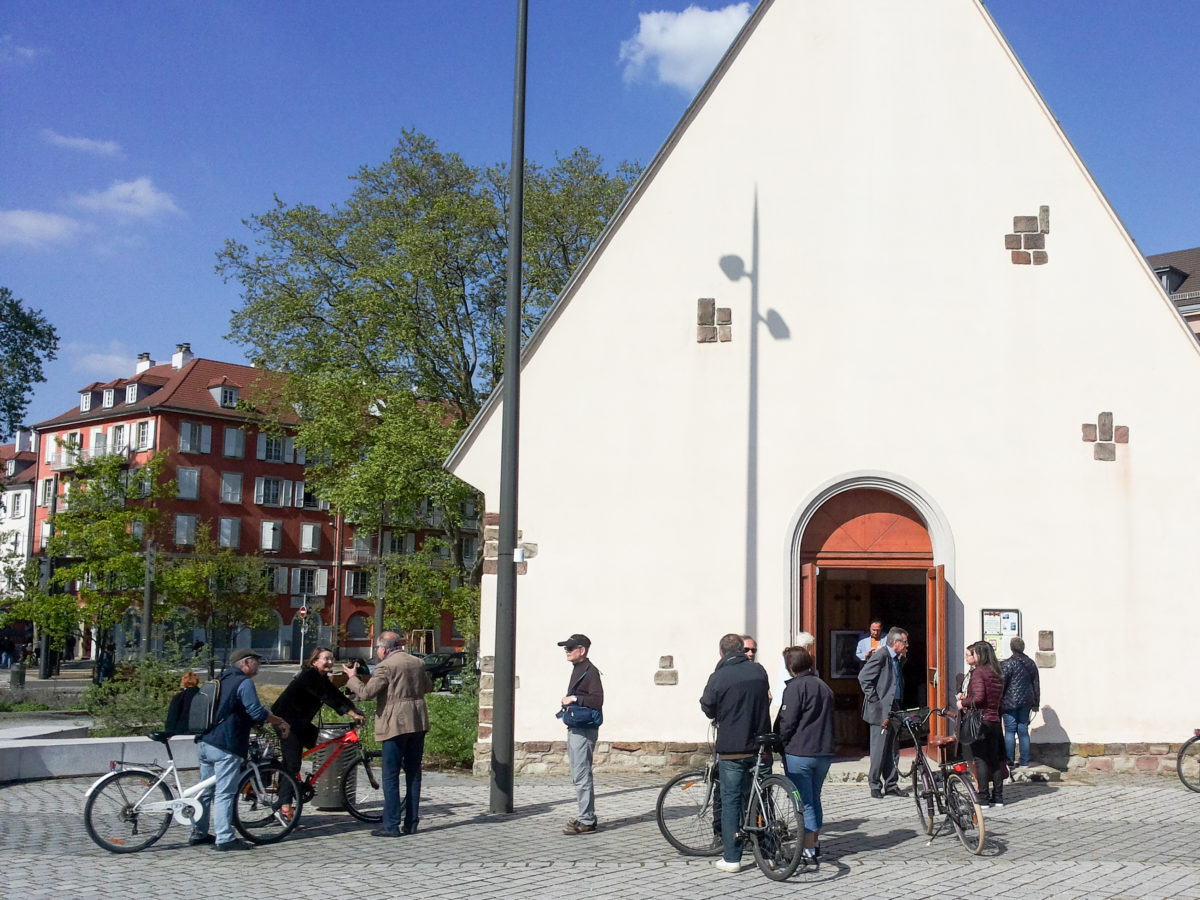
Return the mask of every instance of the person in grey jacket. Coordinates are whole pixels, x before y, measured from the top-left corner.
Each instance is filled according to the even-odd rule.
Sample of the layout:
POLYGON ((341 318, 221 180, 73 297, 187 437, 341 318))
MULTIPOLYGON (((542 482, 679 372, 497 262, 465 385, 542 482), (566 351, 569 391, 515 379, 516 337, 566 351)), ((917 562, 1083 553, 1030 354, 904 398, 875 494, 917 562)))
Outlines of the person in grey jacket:
POLYGON ((1004 741, 1009 769, 1015 766, 1015 753, 1019 740, 1020 762, 1022 766, 1030 765, 1030 745, 1028 727, 1033 713, 1040 709, 1040 677, 1036 663, 1024 653, 1025 643, 1021 637, 1015 637, 1010 640, 1011 656, 1002 663, 1003 694, 1001 702, 1001 717, 1004 729, 1004 741))
POLYGON ((803 858, 806 863, 816 861, 819 833, 823 823, 821 790, 834 756, 833 691, 816 675, 812 656, 806 647, 794 646, 784 651, 784 660, 792 676, 786 684, 777 721, 777 731, 784 749, 785 772, 800 792, 803 801, 805 830, 803 858))
POLYGON ((908 632, 902 628, 892 627, 886 637, 886 649, 873 654, 860 671, 858 678, 864 694, 862 717, 870 726, 870 757, 869 780, 872 798, 881 798, 886 794, 903 796, 898 787, 898 773, 896 763, 897 729, 889 727, 892 711, 901 708, 904 699, 902 669, 908 645, 908 632))

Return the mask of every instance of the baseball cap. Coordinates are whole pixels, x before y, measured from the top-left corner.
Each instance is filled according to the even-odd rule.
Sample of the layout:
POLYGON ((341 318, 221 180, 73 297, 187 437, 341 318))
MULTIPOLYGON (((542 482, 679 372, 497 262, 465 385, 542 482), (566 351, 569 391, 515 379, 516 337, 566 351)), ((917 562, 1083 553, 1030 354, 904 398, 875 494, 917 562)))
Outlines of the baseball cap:
POLYGON ((590 649, 591 641, 586 635, 577 633, 571 635, 568 639, 558 642, 558 646, 570 649, 580 646, 590 649))

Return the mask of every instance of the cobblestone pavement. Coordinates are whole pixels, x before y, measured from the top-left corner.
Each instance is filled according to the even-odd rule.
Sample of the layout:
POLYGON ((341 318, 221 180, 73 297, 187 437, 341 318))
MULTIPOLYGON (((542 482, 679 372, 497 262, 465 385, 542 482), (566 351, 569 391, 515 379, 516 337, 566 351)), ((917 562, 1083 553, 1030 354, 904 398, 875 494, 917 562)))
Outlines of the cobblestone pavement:
POLYGON ((652 814, 661 778, 649 776, 598 776, 596 789, 601 831, 568 838, 560 828, 573 812, 573 791, 567 779, 520 778, 515 789, 517 811, 510 816, 489 816, 487 781, 437 773, 426 775, 420 832, 409 837, 382 840, 345 814, 306 811, 298 830, 283 843, 236 854, 216 854, 206 847, 187 847, 187 830, 174 824, 158 844, 136 855, 111 855, 90 842, 82 821, 83 795, 90 778, 0 786, 0 882, 9 897, 240 897, 395 896, 415 892, 436 899, 543 896, 562 892, 589 898, 725 898, 731 890, 752 892, 755 897, 794 896, 798 890, 829 897, 1026 897, 1033 898, 1200 897, 1200 799, 1173 780, 1111 777, 1089 784, 1009 785, 1004 810, 986 811, 988 841, 983 856, 970 856, 950 833, 929 841, 915 832, 916 814, 911 797, 871 800, 864 784, 829 784, 825 789, 824 861, 819 870, 780 884, 768 881, 752 866, 738 875, 722 875, 706 860, 678 856, 659 834, 652 814))

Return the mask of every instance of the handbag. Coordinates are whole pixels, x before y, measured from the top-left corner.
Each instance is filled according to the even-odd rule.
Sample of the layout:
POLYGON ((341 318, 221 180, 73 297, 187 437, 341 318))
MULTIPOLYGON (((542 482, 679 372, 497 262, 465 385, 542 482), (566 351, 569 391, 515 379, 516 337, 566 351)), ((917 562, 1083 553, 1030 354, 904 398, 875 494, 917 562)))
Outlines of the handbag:
POLYGON ((581 727, 598 726, 602 724, 603 718, 601 710, 594 709, 576 704, 570 704, 562 708, 556 715, 569 727, 581 727))
MULTIPOLYGON (((595 727, 601 725, 603 721, 602 711, 577 704, 569 704, 562 707, 556 716, 561 719, 567 727, 595 727)), ((578 686, 590 670, 590 665, 568 689, 568 694, 572 693, 578 686)))
POLYGON ((960 743, 970 744, 981 740, 984 735, 984 723, 982 710, 975 708, 967 708, 960 711, 958 738, 960 743))

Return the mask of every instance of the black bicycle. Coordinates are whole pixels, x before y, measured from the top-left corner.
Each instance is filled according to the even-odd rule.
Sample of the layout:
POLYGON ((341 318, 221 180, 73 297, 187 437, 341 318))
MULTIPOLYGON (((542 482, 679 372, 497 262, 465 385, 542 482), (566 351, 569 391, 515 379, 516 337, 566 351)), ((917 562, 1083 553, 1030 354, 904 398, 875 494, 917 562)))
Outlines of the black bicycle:
POLYGON ((947 823, 951 825, 964 847, 977 856, 983 849, 986 831, 984 818, 967 762, 940 762, 936 769, 931 766, 922 746, 921 735, 926 733, 929 720, 934 714, 948 719, 954 717, 939 709, 914 709, 897 713, 901 727, 912 737, 916 750, 912 767, 904 776, 912 778, 913 792, 923 833, 930 836, 930 843, 940 833, 947 823), (935 823, 939 815, 942 822, 935 823))
POLYGON ((1193 736, 1182 745, 1177 757, 1177 773, 1181 781, 1186 787, 1195 792, 1200 792, 1200 729, 1195 729, 1193 736))
MULTIPOLYGON (((787 777, 770 774, 771 752, 779 740, 776 734, 757 735, 758 753, 743 807, 739 837, 750 845, 756 863, 766 877, 780 881, 788 879, 803 862, 804 825, 799 792, 787 777)), ((704 768, 676 776, 661 789, 656 805, 656 818, 660 831, 670 844, 685 855, 716 856, 722 853, 720 826, 720 797, 716 751, 704 768)))

